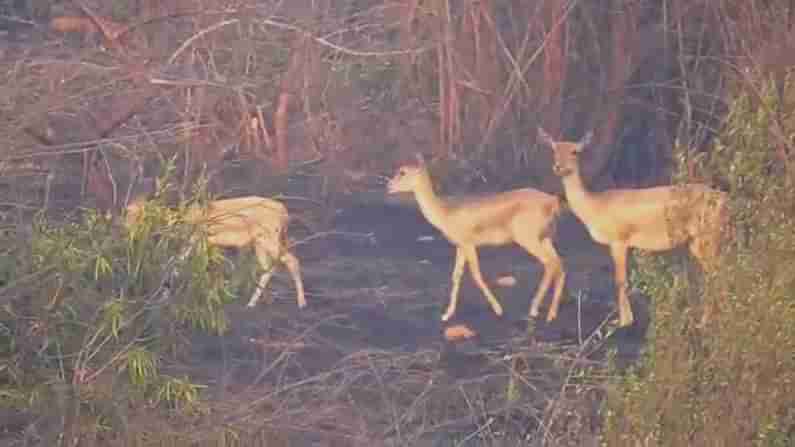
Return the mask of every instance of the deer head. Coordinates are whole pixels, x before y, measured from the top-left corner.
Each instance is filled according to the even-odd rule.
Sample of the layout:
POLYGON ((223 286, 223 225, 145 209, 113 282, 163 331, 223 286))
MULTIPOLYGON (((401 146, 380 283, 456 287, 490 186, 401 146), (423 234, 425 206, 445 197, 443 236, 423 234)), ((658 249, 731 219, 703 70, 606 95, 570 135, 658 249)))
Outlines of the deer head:
POLYGON ((538 132, 539 139, 542 144, 552 149, 554 158, 553 170, 557 176, 565 177, 579 171, 578 161, 578 157, 591 142, 593 137, 593 131, 588 131, 580 141, 576 142, 558 141, 552 138, 543 128, 539 127, 538 132))

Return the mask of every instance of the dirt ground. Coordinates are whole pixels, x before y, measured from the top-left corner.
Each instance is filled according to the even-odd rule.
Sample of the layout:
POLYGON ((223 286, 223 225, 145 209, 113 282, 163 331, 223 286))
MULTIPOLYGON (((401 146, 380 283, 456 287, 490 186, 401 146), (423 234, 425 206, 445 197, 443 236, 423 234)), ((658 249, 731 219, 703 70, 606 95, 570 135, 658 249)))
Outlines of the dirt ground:
MULTIPOLYGON (((485 249, 481 251, 482 270, 506 309, 503 318, 497 318, 467 275, 463 285, 457 313, 449 324, 439 321, 449 294, 453 248, 413 209, 385 206, 362 206, 339 211, 332 234, 299 244, 297 251, 303 262, 309 307, 298 312, 290 280, 282 273, 272 287, 273 302, 252 310, 244 308, 245 299, 229 308, 232 331, 219 340, 213 337, 195 344, 189 359, 192 377, 206 373, 205 382, 212 384, 209 394, 219 401, 247 401, 223 421, 235 424, 252 416, 252 403, 267 389, 270 397, 281 394, 280 386, 318 381, 323 392, 332 394, 335 408, 346 394, 348 417, 360 420, 350 426, 340 423, 338 409, 323 435, 318 435, 318 423, 292 432, 288 438, 302 445, 312 439, 320 445, 453 445, 488 426, 496 429, 488 436, 477 436, 462 445, 540 445, 594 445, 603 395, 569 398, 571 361, 603 363, 607 348, 614 349, 619 368, 636 360, 643 346, 648 318, 646 299, 633 299, 637 322, 633 329, 617 331, 603 340, 596 337, 606 332, 602 326, 613 310, 611 264, 605 250, 592 243, 574 216, 566 215, 560 224, 558 246, 568 271, 567 295, 557 322, 536 321, 529 330, 527 316, 531 296, 540 278, 540 265, 517 248, 485 249), (470 339, 450 343, 442 336, 446 326, 465 324, 477 334, 470 339), (525 381, 520 398, 506 405, 513 370, 525 381), (495 278, 512 274, 517 280, 515 287, 498 287, 495 278), (475 393, 481 401, 480 408, 468 398, 449 397, 448 393, 475 393), (453 408, 443 411, 427 408, 442 399, 453 408), (556 405, 573 405, 564 414, 550 415, 556 405), (368 376, 360 384, 349 376, 368 376), (421 417, 417 408, 419 401, 425 407, 421 417)), ((583 389, 601 390, 605 383, 583 389)), ((317 408, 330 404, 324 398, 317 408)))
MULTIPOLYGON (((606 250, 593 243, 577 219, 567 212, 559 221, 557 245, 567 271, 566 294, 556 322, 528 321, 529 302, 541 277, 541 265, 517 247, 487 248, 479 250, 484 276, 501 301, 506 313, 498 319, 468 275, 464 275, 458 311, 450 323, 439 321, 449 297, 454 248, 412 207, 370 204, 340 208, 329 231, 314 235, 298 225, 290 228, 303 269, 308 306, 299 312, 290 278, 279 270, 270 288, 270 298, 253 309, 246 308, 247 295, 227 307, 230 331, 220 337, 193 332, 177 362, 163 366, 166 374, 206 386, 201 395, 209 410, 189 431, 179 426, 176 433, 189 433, 192 440, 212 439, 225 426, 251 435, 242 445, 409 446, 596 445, 607 381, 578 378, 577 372, 593 366, 603 372, 608 350, 613 350, 616 367, 622 368, 636 361, 644 344, 649 312, 647 298, 632 296, 637 323, 630 329, 608 333, 604 321, 614 317, 612 264, 606 250), (463 324, 476 334, 461 341, 446 341, 445 328, 463 324), (500 287, 495 279, 509 275, 517 279, 514 287, 500 287)), ((155 419, 143 409, 127 415, 133 432, 147 433, 147 439, 176 431, 173 421, 155 419)), ((12 434, 31 422, 24 415, 9 414, 4 429, 12 434)), ((242 258, 229 258, 243 267, 242 258)))
MULTIPOLYGON (((264 301, 254 309, 246 309, 247 295, 227 307, 230 331, 222 337, 193 334, 178 364, 164 365, 166 375, 183 376, 206 387, 201 394, 209 409, 188 432, 191 440, 213 438, 224 426, 245 431, 251 438, 242 445, 402 446, 596 445, 607 382, 577 378, 575 372, 592 367, 604 368, 608 350, 614 351, 618 368, 634 363, 644 345, 648 318, 648 300, 633 296, 636 326, 608 334, 603 323, 614 316, 612 265, 605 249, 593 243, 580 223, 569 213, 559 223, 557 245, 567 271, 565 298, 556 322, 527 321, 530 300, 541 277, 541 265, 517 247, 487 248, 479 250, 483 273, 505 309, 504 317, 497 318, 469 276, 465 274, 457 313, 450 323, 439 321, 448 301, 454 249, 412 207, 371 204, 339 208, 330 229, 315 235, 298 226, 289 229, 304 271, 308 308, 298 311, 291 281, 280 271, 271 285, 271 302, 264 301), (476 336, 455 342, 444 339, 445 328, 465 324, 476 336), (497 286, 496 279, 510 274, 517 280, 513 287, 497 286)), ((154 419, 144 410, 128 414, 132 433, 147 433, 148 438, 175 431, 173 421, 154 419)), ((9 414, 2 429, 16 434, 31 422, 29 416, 9 414)), ((52 208, 73 208, 78 193, 74 184, 64 200, 54 190, 52 208)))

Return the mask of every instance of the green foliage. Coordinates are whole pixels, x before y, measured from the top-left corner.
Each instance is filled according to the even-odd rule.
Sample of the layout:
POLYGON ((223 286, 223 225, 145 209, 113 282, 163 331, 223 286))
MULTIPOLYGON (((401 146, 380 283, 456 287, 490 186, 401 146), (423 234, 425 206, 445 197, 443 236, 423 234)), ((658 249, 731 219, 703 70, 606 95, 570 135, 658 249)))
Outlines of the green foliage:
MULTIPOLYGON (((668 445, 775 446, 792 445, 795 439, 795 346, 795 189, 793 168, 776 148, 783 142, 773 137, 772 128, 795 129, 795 84, 788 78, 782 95, 778 95, 773 83, 764 81, 751 88, 745 84, 732 104, 720 137, 715 144, 709 165, 711 176, 723 180, 729 189, 734 232, 722 249, 720 271, 700 282, 701 275, 678 269, 671 263, 660 258, 641 257, 634 280, 655 302, 653 349, 638 374, 628 374, 621 378, 608 403, 606 439, 608 445, 668 445), (692 322, 699 317, 703 300, 718 300, 720 312, 716 321, 702 331, 694 328, 692 322)), ((784 138, 793 142, 795 131, 784 138)))
POLYGON ((157 377, 158 373, 158 360, 154 353, 142 347, 137 347, 128 351, 126 355, 126 361, 122 366, 127 369, 130 383, 139 387, 144 388, 151 384, 153 379, 157 377))
MULTIPOLYGON (((94 428, 119 430, 123 425, 118 409, 135 402, 148 400, 179 411, 197 410, 201 388, 186 377, 175 379, 161 374, 161 369, 179 360, 173 354, 186 339, 185 332, 197 329, 219 334, 227 329, 224 307, 232 297, 223 275, 223 256, 218 249, 208 246, 206 236, 184 224, 186 206, 173 210, 165 208, 158 197, 147 204, 135 223, 126 229, 112 219, 89 210, 72 223, 55 224, 40 218, 34 222, 29 236, 23 237, 11 231, 0 235, 0 244, 6 252, 0 265, 0 402, 8 406, 52 411, 51 396, 58 395, 77 400, 78 404, 60 406, 58 411, 78 411, 83 408, 96 418, 94 428), (191 237, 196 241, 189 256, 181 261, 178 256, 184 252, 191 237), (72 391, 63 394, 63 386, 72 391)), ((75 418, 64 417, 58 420, 69 421, 75 418)))
POLYGON ((191 383, 187 377, 180 378, 168 377, 164 376, 155 393, 156 401, 165 403, 175 410, 191 412, 201 409, 198 404, 199 390, 206 387, 191 383))

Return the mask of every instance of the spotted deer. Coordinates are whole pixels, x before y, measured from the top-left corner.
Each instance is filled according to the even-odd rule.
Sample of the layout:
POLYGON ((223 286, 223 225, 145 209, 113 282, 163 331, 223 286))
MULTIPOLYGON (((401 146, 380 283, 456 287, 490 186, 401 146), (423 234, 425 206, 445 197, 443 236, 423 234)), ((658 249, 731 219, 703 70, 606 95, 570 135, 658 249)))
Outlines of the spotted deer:
MULTIPOLYGON (((204 205, 194 204, 189 207, 186 214, 186 222, 193 225, 203 225, 207 232, 208 243, 215 246, 239 249, 253 245, 258 262, 264 271, 259 278, 256 290, 248 302, 247 307, 255 307, 272 276, 274 263, 285 266, 293 280, 297 296, 298 308, 304 308, 306 303, 299 259, 287 248, 286 231, 290 217, 286 208, 282 203, 273 199, 256 196, 246 196, 237 198, 214 200, 204 205)), ((143 187, 139 187, 126 207, 125 225, 129 228, 137 221, 146 202, 154 190, 153 180, 142 180, 143 187)), ((193 248, 194 240, 180 258, 185 258, 193 248)))

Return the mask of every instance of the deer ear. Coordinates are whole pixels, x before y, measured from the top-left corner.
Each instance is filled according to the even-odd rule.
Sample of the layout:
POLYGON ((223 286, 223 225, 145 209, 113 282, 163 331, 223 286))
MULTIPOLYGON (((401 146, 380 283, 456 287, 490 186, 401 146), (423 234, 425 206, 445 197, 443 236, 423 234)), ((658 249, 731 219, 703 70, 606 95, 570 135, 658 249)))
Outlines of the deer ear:
POLYGON ((538 137, 541 143, 551 148, 555 148, 555 141, 543 128, 539 126, 538 129, 538 137))
POLYGON ((591 144, 593 137, 593 130, 589 130, 579 142, 578 142, 576 151, 574 152, 580 153, 588 146, 591 144))

